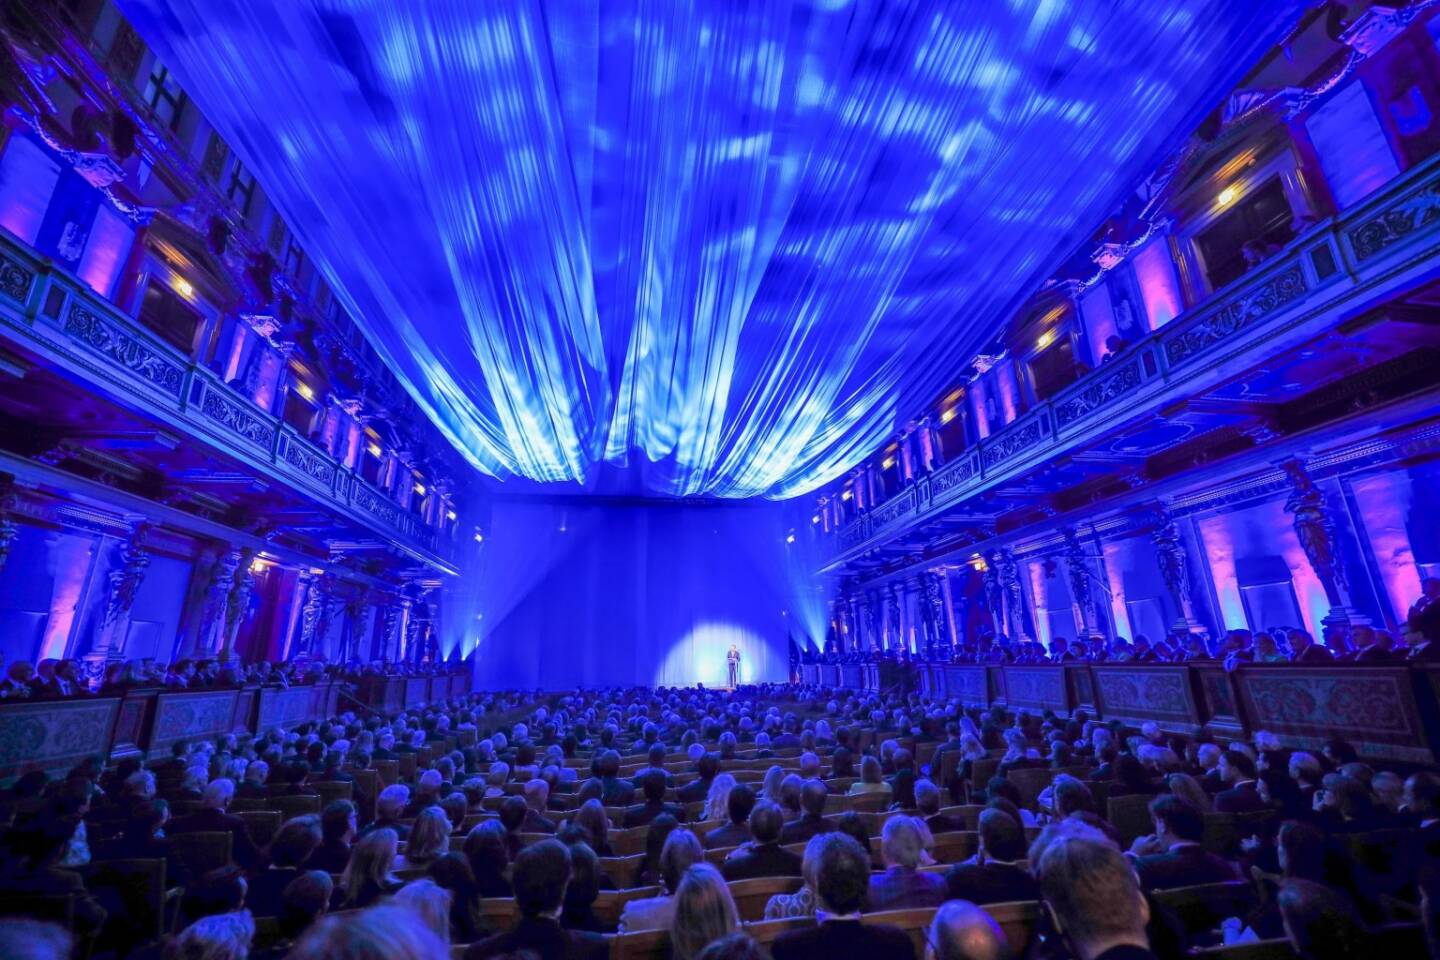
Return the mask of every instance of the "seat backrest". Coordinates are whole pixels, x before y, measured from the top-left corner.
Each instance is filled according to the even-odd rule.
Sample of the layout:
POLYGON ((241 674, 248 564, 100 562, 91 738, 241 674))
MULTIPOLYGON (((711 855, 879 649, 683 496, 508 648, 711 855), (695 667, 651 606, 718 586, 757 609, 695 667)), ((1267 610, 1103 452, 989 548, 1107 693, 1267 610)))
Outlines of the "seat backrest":
POLYGON ((142 929, 155 938, 164 937, 164 910, 166 891, 166 861, 162 859, 113 859, 95 861, 73 869, 83 878, 87 890, 104 904, 109 912, 115 913, 117 907, 137 930, 142 929))
POLYGON ((188 877, 197 878, 211 871, 227 865, 231 862, 233 854, 233 835, 226 831, 198 831, 171 835, 170 841, 171 850, 176 860, 182 867, 188 877))
POLYGON ((1194 936, 1215 929, 1225 918, 1235 916, 1244 917, 1255 907, 1256 895, 1253 885, 1247 880, 1196 885, 1152 892, 1154 899, 1172 911, 1183 927, 1187 935, 1194 936))
POLYGON ((964 805, 954 805, 940 808, 939 814, 964 821, 966 830, 977 830, 979 815, 986 808, 976 804, 966 804, 964 805))
POLYGON ((1005 934, 1010 947, 1015 956, 1023 956, 1036 931, 1041 913, 1041 907, 1039 901, 1015 901, 988 905, 983 908, 992 916, 1005 934))
POLYGON ((336 800, 352 800, 354 793, 354 783, 347 781, 319 781, 312 784, 314 791, 319 795, 321 808, 336 800))
POLYGON ((382 788, 397 783, 399 779, 399 761, 394 759, 377 759, 372 761, 372 767, 374 768, 382 788))
POLYGON ((646 836, 649 830, 648 826, 639 826, 634 828, 613 830, 608 831, 608 839, 611 849, 616 856, 626 856, 644 852, 646 836))
POLYGON ((1211 960, 1300 960, 1287 938, 1277 938, 1227 946, 1221 946, 1201 948, 1194 950, 1191 956, 1211 960))
POLYGON ((233 813, 245 822, 248 834, 254 844, 258 847, 263 847, 268 845, 283 822, 281 813, 275 810, 252 810, 233 813))
POLYGON ((977 832, 968 831, 952 831, 934 835, 934 846, 930 852, 937 862, 948 864, 958 863, 974 855, 978 848, 979 837, 977 832))
POLYGON ((1052 780, 1054 772, 1047 768, 1023 768, 1008 771, 1005 778, 1015 786, 1021 797, 1021 806, 1032 810, 1036 809, 1039 796, 1052 780))
POLYGON ((272 809, 279 811, 283 821, 287 821, 295 817, 319 813, 321 808, 320 798, 318 794, 302 794, 298 795, 279 796, 271 798, 270 805, 272 809))
POLYGON ((892 795, 889 791, 864 793, 850 796, 850 809, 859 812, 879 812, 885 810, 893 801, 892 795))
POLYGON ((719 847, 705 850, 705 858, 707 862, 717 866, 721 865, 729 855, 735 851, 738 847, 733 846, 719 847))
POLYGON ((610 943, 610 960, 669 960, 671 953, 671 933, 667 930, 653 930, 614 935, 610 943))
POLYGON ((1145 795, 1110 796, 1107 803, 1107 818, 1121 835, 1124 847, 1128 849, 1136 839, 1153 831, 1153 822, 1149 812, 1149 804, 1154 797, 1145 795))
POLYGON ((626 904, 633 900, 644 899, 661 896, 664 890, 658 886, 648 886, 611 891, 601 891, 592 905, 593 913, 600 923, 608 927, 616 927, 626 904))
POLYGON ((513 927, 519 916, 518 908, 513 897, 504 898, 479 898, 479 921, 485 929, 495 931, 506 931, 513 927))
POLYGON ((771 897, 780 894, 792 894, 798 891, 803 884, 803 879, 796 877, 764 877, 729 882, 729 889, 742 921, 754 921, 763 920, 765 908, 771 897))
POLYGON ((964 755, 960 751, 951 749, 941 754, 938 766, 933 772, 934 782, 942 788, 947 788, 957 775, 959 764, 964 755))
POLYGON ((400 778, 407 782, 413 782, 418 768, 418 753, 401 753, 397 755, 396 761, 400 778))
POLYGON ((902 930, 910 937, 917 957, 925 956, 929 928, 933 921, 937 908, 933 907, 883 911, 864 914, 861 919, 866 925, 890 925, 902 930))
POLYGON ((997 773, 1000 762, 1000 758, 987 757, 974 760, 971 767, 970 786, 972 796, 985 789, 990 779, 997 773))
POLYGON ((613 857, 599 858, 600 869, 610 877, 618 888, 623 890, 637 886, 639 882, 639 875, 644 866, 645 856, 643 853, 624 857, 613 857))

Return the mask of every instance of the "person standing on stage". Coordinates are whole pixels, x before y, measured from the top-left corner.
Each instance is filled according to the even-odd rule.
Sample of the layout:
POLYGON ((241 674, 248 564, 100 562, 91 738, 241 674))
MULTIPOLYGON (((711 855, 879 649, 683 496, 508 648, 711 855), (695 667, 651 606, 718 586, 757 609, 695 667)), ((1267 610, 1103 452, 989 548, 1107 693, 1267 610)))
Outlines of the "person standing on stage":
POLYGON ((739 669, 741 656, 736 645, 732 643, 727 654, 728 686, 732 689, 737 688, 739 683, 739 669))

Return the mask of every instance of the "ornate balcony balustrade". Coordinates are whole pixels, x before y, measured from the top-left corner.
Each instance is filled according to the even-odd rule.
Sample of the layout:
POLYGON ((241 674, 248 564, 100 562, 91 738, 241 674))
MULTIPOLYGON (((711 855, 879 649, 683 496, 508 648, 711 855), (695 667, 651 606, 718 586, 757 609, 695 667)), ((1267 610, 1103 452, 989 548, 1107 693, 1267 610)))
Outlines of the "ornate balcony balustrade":
POLYGON ((1332 326, 1337 316, 1349 316, 1414 283, 1417 277, 1438 268, 1437 243, 1440 239, 1440 158, 1434 158, 1402 175, 1361 204, 1304 232, 1279 254, 1064 389, 836 530, 836 565, 877 545, 901 530, 1076 447, 1101 431, 1154 411, 1220 383, 1285 348, 1298 344, 1332 326))
POLYGON ((11 338, 77 376, 91 382, 123 404, 156 416, 281 482, 339 510, 387 538, 394 539, 427 560, 442 556, 442 539, 411 512, 278 417, 262 409, 211 372, 153 336, 137 322, 88 290, 80 281, 8 236, 0 233, 0 328, 11 338))

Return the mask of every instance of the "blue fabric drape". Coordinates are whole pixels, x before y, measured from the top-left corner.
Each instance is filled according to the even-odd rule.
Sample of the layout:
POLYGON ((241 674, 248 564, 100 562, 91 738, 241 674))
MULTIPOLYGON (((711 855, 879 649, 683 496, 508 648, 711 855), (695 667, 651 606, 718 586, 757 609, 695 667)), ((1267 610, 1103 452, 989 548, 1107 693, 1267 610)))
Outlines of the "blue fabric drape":
POLYGON ((260 180, 353 316, 423 409, 477 467, 494 475, 595 484, 604 464, 628 464, 646 490, 663 494, 789 497, 843 474, 954 379, 1014 306, 1278 40, 1303 6, 1300 0, 236 0, 120 0, 120 6, 260 180))

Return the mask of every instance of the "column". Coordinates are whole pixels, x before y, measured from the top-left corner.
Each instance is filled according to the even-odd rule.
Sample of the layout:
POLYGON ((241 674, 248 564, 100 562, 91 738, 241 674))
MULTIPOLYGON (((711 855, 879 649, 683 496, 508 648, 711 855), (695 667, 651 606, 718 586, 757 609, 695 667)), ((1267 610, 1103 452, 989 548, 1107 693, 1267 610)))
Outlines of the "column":
POLYGON ((256 551, 247 547, 235 552, 236 562, 230 577, 229 588, 225 603, 225 608, 222 641, 219 658, 222 662, 235 659, 235 643, 240 629, 250 615, 250 602, 254 585, 254 576, 251 566, 256 551))
POLYGON ((1314 483, 1299 460, 1292 459, 1280 464, 1291 484, 1292 492, 1285 504, 1285 510, 1292 515, 1294 530, 1312 569, 1324 588, 1331 609, 1321 621, 1327 629, 1347 629, 1353 625, 1369 625, 1370 620, 1359 612, 1352 603, 1348 579, 1338 552, 1338 543, 1333 522, 1323 492, 1314 483))
POLYGON ((210 566, 206 584, 198 634, 190 655, 213 656, 221 652, 224 644, 228 619, 228 607, 234 586, 235 576, 240 567, 242 558, 241 551, 226 547, 216 554, 210 566))
POLYGON ((1062 531, 1063 541, 1063 557, 1076 620, 1077 636, 1087 638, 1095 631, 1092 624, 1093 602, 1091 591, 1091 574, 1087 564, 1083 548, 1074 527, 1067 527, 1062 531))
POLYGON ((882 636, 879 628, 880 614, 880 600, 877 591, 872 589, 866 592, 862 600, 862 631, 865 641, 862 651, 872 651, 880 648, 882 636))
POLYGON ((20 500, 14 486, 12 475, 4 474, 0 476, 0 572, 3 572, 14 543, 20 528, 13 517, 20 500))
POLYGON ((903 642, 902 631, 900 585, 893 581, 888 586, 886 613, 885 649, 894 649, 903 642))
POLYGON ((1003 549, 996 554, 999 568, 999 580, 1004 592, 1004 603, 1011 629, 1010 638, 1015 641, 1025 643, 1031 642, 1032 638, 1029 634, 1026 625, 1023 588, 1020 581, 1018 564, 1011 549, 1003 549))
POLYGON ((97 686, 104 673, 106 663, 121 656, 129 631, 131 609, 152 557, 143 545, 148 526, 142 522, 134 527, 128 539, 120 542, 114 548, 115 559, 108 574, 106 600, 90 651, 83 658, 82 668, 86 678, 93 686, 97 686))
POLYGON ((1195 617, 1186 551, 1179 528, 1166 505, 1162 503, 1153 511, 1155 526, 1151 535, 1156 551, 1157 559, 1162 577, 1179 613, 1171 629, 1177 633, 1201 632, 1204 628, 1195 617))
POLYGON ((984 565, 981 569, 986 605, 992 617, 994 631, 997 637, 1009 637, 1006 613, 1005 590, 1000 578, 998 553, 990 550, 984 559, 984 565))

